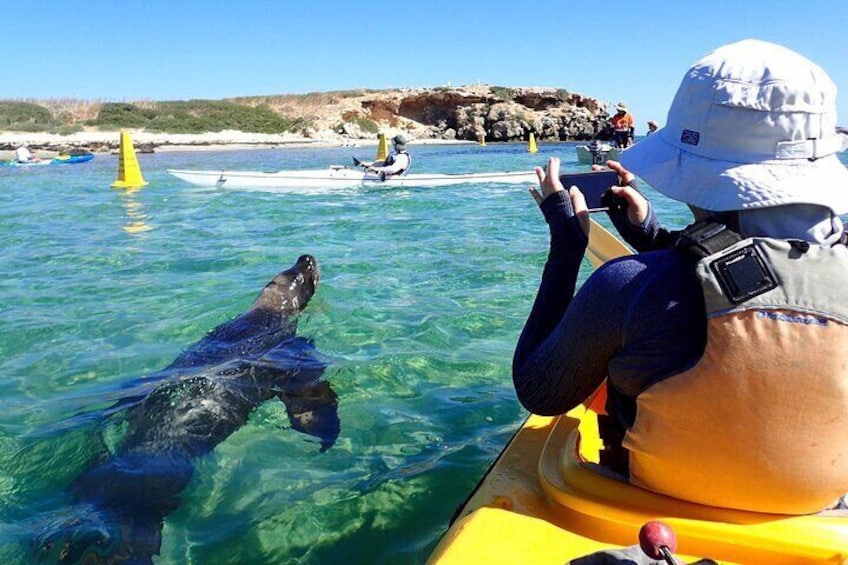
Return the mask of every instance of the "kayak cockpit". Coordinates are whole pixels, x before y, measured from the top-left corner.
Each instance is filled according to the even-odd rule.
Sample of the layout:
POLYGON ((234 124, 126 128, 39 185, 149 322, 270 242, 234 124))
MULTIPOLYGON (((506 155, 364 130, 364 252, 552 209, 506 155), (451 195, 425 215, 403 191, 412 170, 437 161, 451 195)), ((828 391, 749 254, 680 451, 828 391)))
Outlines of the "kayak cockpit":
POLYGON ((597 414, 591 409, 579 407, 554 421, 539 458, 538 479, 545 497, 555 513, 557 522, 577 534, 620 546, 631 545, 641 526, 651 520, 661 519, 675 530, 681 551, 688 554, 741 563, 782 563, 833 562, 848 558, 848 517, 825 513, 820 515, 790 516, 712 507, 673 498, 637 487, 627 482, 626 477, 598 465, 603 445, 599 434, 597 414))

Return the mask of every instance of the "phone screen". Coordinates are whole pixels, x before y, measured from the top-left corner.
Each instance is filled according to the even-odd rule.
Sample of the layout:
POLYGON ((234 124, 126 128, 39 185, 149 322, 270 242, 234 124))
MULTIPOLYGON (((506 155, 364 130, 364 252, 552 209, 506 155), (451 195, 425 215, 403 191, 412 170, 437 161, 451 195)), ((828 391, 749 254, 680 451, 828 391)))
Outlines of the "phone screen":
POLYGON ((573 186, 577 186, 585 196, 588 208, 601 208, 601 197, 610 187, 618 184, 618 174, 614 171, 606 170, 581 173, 560 174, 560 181, 566 190, 573 186))

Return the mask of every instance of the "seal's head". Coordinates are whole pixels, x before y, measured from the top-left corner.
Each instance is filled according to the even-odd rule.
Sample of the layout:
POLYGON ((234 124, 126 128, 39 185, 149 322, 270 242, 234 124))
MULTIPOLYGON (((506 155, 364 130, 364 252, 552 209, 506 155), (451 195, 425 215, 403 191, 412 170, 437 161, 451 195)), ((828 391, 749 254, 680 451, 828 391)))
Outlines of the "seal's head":
POLYGON ((302 255, 292 267, 278 274, 265 286, 254 304, 254 308, 262 308, 285 315, 298 313, 303 309, 316 291, 319 280, 319 272, 317 260, 312 255, 302 255))

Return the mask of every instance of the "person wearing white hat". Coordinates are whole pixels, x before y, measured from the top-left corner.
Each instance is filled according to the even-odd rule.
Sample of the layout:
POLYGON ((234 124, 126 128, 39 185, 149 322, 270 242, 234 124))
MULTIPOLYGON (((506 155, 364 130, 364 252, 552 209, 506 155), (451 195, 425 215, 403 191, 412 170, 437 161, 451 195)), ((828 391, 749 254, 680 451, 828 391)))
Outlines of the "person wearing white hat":
POLYGON ((646 135, 650 135, 658 130, 658 125, 656 121, 652 120, 648 120, 647 123, 648 131, 646 135))
POLYGON ((17 148, 15 152, 15 161, 19 163, 24 163, 37 162, 41 160, 31 152, 28 147, 27 143, 21 143, 17 148))
POLYGON ((634 119, 632 115, 628 113, 627 105, 623 102, 619 102, 616 107, 616 114, 610 118, 610 124, 613 129, 613 139, 617 147, 622 148, 626 148, 632 145, 634 136, 634 119))
POLYGON ((840 290, 848 281, 848 248, 840 215, 848 212, 848 170, 837 158, 847 138, 836 130, 836 86, 820 67, 789 49, 764 41, 746 40, 720 47, 699 60, 686 72, 669 111, 665 126, 622 154, 622 163, 609 162, 625 186, 612 187, 606 198, 612 223, 639 254, 606 263, 574 294, 579 268, 587 243, 588 215, 584 196, 574 186, 567 191, 559 181, 559 160, 551 158, 547 171, 537 168, 541 189, 532 191, 550 227, 551 244, 537 297, 518 343, 513 362, 513 379, 519 400, 529 411, 544 415, 562 414, 582 402, 607 379, 609 419, 602 422, 610 465, 643 488, 705 505, 784 514, 807 514, 834 506, 848 490, 848 303, 840 290), (688 205, 697 222, 678 233, 660 229, 651 204, 637 189, 634 172, 658 192, 688 205))

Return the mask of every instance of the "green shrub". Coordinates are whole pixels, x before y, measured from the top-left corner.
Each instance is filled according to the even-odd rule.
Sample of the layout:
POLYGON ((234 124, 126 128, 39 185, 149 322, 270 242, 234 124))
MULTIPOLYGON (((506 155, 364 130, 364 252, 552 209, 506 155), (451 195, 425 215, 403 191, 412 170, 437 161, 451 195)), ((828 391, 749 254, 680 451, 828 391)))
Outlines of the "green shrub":
POLYGON ((83 129, 82 124, 66 124, 68 125, 63 125, 56 128, 55 129, 54 133, 65 136, 82 131, 83 129))
POLYGON ((155 132, 180 133, 197 133, 233 130, 256 133, 281 133, 302 125, 304 120, 287 118, 276 113, 266 103, 256 106, 244 105, 229 101, 201 100, 152 102, 144 107, 135 104, 123 103, 113 103, 103 104, 97 118, 88 123, 94 126, 111 129, 140 128, 155 132))
POLYGON ((51 114, 48 109, 33 103, 12 101, 0 101, 0 129, 15 131, 43 131, 52 129, 56 124, 53 119, 51 114))
POLYGON ((378 133, 379 127, 375 122, 369 119, 363 118, 358 118, 354 120, 359 126, 363 131, 374 134, 378 133))
POLYGON ((126 103, 103 103, 96 119, 90 121, 89 124, 108 129, 137 128, 144 127, 147 122, 152 118, 152 113, 134 104, 126 103))
POLYGON ((377 134, 379 131, 379 125, 370 119, 359 117, 350 117, 344 122, 339 122, 331 129, 339 134, 344 134, 344 123, 353 123, 359 126, 364 131, 368 133, 377 134))
POLYGON ((515 97, 515 90, 511 88, 496 86, 492 86, 491 90, 494 96, 504 101, 513 101, 515 97))

